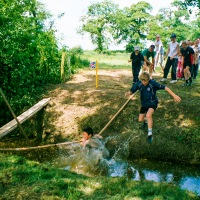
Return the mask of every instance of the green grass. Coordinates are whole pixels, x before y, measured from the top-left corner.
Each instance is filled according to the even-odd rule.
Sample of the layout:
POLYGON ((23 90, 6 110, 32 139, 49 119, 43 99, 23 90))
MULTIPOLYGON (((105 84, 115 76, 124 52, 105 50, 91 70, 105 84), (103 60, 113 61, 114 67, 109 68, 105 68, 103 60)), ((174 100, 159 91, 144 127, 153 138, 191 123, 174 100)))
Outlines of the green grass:
POLYGON ((130 57, 130 53, 111 53, 110 55, 104 54, 100 54, 96 52, 92 51, 86 51, 83 56, 83 59, 86 59, 90 61, 90 62, 97 61, 99 62, 99 69, 131 69, 131 65, 128 61, 130 57))
MULTIPOLYGON (((175 200, 191 200, 199 198, 193 194, 183 190, 172 184, 162 183, 157 183, 149 181, 133 181, 129 180, 125 177, 121 178, 89 177, 54 168, 50 165, 37 163, 26 159, 22 157, 12 156, 7 156, 0 153, 0 200, 28 199, 33 200, 70 199, 77 200, 81 199, 92 200, 100 199, 119 200, 175 200)), ((158 96, 160 101, 159 107, 154 116, 155 122, 154 129, 158 140, 150 147, 146 144, 144 139, 132 141, 133 143, 131 151, 133 156, 154 156, 154 159, 168 159, 172 158, 178 162, 182 160, 187 161, 194 157, 192 162, 199 163, 199 147, 200 141, 199 130, 200 108, 199 96, 200 92, 199 87, 200 76, 198 76, 194 86, 182 88, 180 83, 172 85, 167 84, 173 91, 181 96, 182 100, 181 104, 174 104, 167 93, 163 91, 158 92, 158 96)), ((114 115, 125 101, 123 94, 127 88, 122 84, 118 90, 107 90, 108 95, 105 99, 106 103, 97 113, 96 115, 88 116, 86 120, 81 122, 81 124, 90 122, 98 132, 107 123, 109 118, 114 115)), ((134 136, 134 130, 138 135, 138 131, 135 126, 137 122, 139 102, 139 97, 130 104, 107 129, 110 135, 118 133, 123 137, 124 126, 126 124, 126 130, 130 130, 124 137, 127 138, 129 132, 132 137, 134 136)), ((127 62, 131 54, 119 53, 108 55, 100 55, 94 52, 89 51, 84 53, 83 58, 92 61, 99 60, 99 69, 130 69, 131 74, 131 64, 127 62)), ((116 83, 107 77, 106 83, 111 86, 116 83)), ((128 83, 125 79, 123 83, 128 83)))
POLYGON ((90 200, 102 199, 119 200, 127 200, 131 199, 140 200, 147 199, 162 200, 166 199, 173 200, 194 200, 199 198, 193 194, 183 190, 172 184, 158 183, 147 181, 140 182, 127 180, 127 177, 119 178, 93 177, 93 178, 80 175, 59 169, 54 168, 51 166, 27 160, 21 157, 13 156, 7 156, 0 153, 0 200, 26 199, 35 200, 39 199, 48 200, 54 199, 58 200, 62 200, 66 199, 71 200, 77 200, 81 199, 90 200))

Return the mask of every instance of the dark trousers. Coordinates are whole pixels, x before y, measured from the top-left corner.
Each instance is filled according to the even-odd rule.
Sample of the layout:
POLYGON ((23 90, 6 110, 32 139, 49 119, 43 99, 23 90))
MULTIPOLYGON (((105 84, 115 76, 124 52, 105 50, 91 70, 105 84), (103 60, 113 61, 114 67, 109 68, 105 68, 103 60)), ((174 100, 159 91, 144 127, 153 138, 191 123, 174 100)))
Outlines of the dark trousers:
POLYGON ((194 64, 193 67, 192 78, 196 78, 196 77, 198 73, 198 68, 199 68, 198 64, 194 64))
POLYGON ((171 67, 172 67, 171 72, 171 78, 172 80, 176 80, 176 73, 178 62, 178 58, 174 58, 171 60, 169 56, 167 59, 167 60, 164 70, 164 78, 167 78, 170 68, 171 67))
POLYGON ((139 81, 139 77, 138 79, 139 75, 139 71, 140 73, 141 66, 132 66, 133 82, 134 82, 134 83, 139 81))

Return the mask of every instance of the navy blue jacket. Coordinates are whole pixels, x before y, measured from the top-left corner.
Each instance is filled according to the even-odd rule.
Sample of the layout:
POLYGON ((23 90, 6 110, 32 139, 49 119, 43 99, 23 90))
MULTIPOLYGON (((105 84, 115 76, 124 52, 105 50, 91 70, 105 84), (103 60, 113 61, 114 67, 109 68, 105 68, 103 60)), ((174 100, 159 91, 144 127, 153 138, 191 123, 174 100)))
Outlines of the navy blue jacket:
POLYGON ((141 81, 136 82, 132 87, 130 90, 133 94, 134 93, 138 90, 140 90, 140 95, 141 105, 144 107, 153 106, 157 106, 158 102, 157 96, 156 95, 156 91, 161 89, 165 89, 165 86, 160 84, 153 80, 149 80, 149 83, 145 86, 143 85, 141 81))

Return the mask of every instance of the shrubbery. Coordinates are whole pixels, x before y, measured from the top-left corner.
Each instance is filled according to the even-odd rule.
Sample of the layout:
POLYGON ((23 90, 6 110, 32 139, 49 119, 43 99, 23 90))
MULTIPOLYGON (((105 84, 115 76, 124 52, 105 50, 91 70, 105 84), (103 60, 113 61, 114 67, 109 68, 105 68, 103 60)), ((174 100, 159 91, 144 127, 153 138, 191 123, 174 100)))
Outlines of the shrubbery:
MULTIPOLYGON (((43 6, 34 0, 26 1, 24 0, 20 1, 14 0, 12 1, 0 2, 0 31, 1 29, 0 40, 0 86, 8 100, 16 115, 18 115, 38 101, 39 95, 43 93, 43 85, 59 83, 61 79, 60 69, 62 53, 64 50, 67 54, 65 62, 65 69, 66 77, 69 78, 71 73, 75 73, 76 69, 88 64, 86 60, 82 61, 79 56, 84 52, 80 47, 69 50, 67 47, 59 48, 58 42, 55 36, 55 32, 52 26, 47 24, 46 21, 50 19, 50 14, 45 11, 43 6), (70 67, 68 61, 70 57, 70 67)), ((0 126, 11 120, 13 118, 1 96, 0 99, 0 126)))

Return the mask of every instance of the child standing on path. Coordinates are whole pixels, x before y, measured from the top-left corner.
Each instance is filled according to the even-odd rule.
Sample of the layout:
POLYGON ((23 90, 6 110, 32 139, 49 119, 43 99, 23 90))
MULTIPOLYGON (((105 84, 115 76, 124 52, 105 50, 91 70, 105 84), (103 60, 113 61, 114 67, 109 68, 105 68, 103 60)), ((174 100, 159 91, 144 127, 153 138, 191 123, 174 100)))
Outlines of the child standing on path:
POLYGON ((131 59, 127 61, 130 62, 132 62, 132 69, 133 79, 133 83, 135 83, 139 81, 138 77, 139 75, 140 70, 142 65, 142 61, 144 61, 144 57, 143 56, 140 52, 140 47, 136 46, 134 47, 134 51, 131 55, 130 58, 131 59))
POLYGON ((181 100, 181 98, 174 93, 167 87, 163 85, 161 85, 155 81, 150 79, 150 77, 149 73, 145 72, 143 72, 140 76, 140 81, 139 81, 133 85, 129 92, 128 92, 124 95, 130 95, 134 93, 138 90, 140 90, 140 95, 141 105, 139 117, 139 122, 143 123, 146 116, 148 127, 148 137, 147 139, 149 143, 152 143, 153 137, 152 139, 152 134, 153 120, 152 116, 156 109, 158 105, 158 100, 156 95, 156 91, 159 90, 165 90, 173 97, 175 102, 180 102, 181 100))

